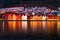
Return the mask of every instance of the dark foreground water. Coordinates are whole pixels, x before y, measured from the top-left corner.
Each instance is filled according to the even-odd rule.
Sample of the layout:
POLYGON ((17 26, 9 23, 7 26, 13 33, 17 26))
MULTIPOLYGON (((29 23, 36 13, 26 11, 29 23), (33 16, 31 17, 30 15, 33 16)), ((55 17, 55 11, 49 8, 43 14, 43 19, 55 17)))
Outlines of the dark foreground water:
POLYGON ((2 21, 1 19, 0 24, 0 38, 3 39, 17 39, 26 40, 24 39, 31 40, 32 39, 41 40, 39 39, 44 40, 44 39, 47 40, 52 40, 50 39, 56 40, 57 36, 59 37, 60 33, 59 35, 60 31, 60 21, 2 21))

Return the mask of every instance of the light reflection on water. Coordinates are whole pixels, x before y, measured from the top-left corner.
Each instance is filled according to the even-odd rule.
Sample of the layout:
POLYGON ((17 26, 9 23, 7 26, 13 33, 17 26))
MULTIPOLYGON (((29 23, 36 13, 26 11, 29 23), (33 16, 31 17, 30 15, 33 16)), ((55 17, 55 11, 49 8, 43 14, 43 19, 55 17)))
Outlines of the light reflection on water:
MULTIPOLYGON (((26 32, 27 30, 27 21, 22 21, 22 30, 26 32)), ((26 15, 24 16, 23 14, 22 19, 23 20, 27 20, 27 16, 26 15)))
MULTIPOLYGON (((57 32, 59 34, 60 31, 60 21, 2 21, 2 20, 0 21, 0 31, 4 33, 5 32, 5 33, 26 33, 26 34, 29 33, 29 34, 43 34, 43 35, 48 35, 51 36, 51 35, 56 35, 57 32)), ((12 14, 7 14, 7 16, 5 16, 5 19, 8 19, 8 20, 42 20, 43 19, 43 20, 46 20, 46 18, 44 16, 37 16, 36 14, 35 16, 29 16, 29 18, 26 15, 23 15, 21 16, 21 15, 15 15, 15 14, 12 15, 12 14)), ((54 19, 53 17, 50 18, 54 19)), ((49 19, 49 17, 47 19, 49 19)), ((55 18, 56 19, 56 18, 55 18)))
POLYGON ((56 35, 56 29, 58 34, 60 31, 60 22, 58 21, 0 21, 0 28, 1 32, 7 32, 8 33, 9 32, 14 33, 12 32, 17 33, 19 33, 17 32, 22 33, 22 32, 26 33, 30 31, 31 31, 31 35, 33 33, 41 33, 50 35, 55 33, 56 35), (54 31, 55 31, 55 32, 54 33, 54 31))
POLYGON ((60 35, 60 21, 57 21, 57 34, 60 35))

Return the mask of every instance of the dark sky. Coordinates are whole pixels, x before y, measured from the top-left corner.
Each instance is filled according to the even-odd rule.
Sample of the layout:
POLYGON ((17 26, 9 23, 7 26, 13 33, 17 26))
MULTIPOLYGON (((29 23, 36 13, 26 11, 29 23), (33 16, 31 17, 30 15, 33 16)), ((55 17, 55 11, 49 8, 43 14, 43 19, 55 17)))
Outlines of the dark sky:
POLYGON ((60 0, 0 0, 0 8, 3 7, 8 7, 17 6, 21 6, 23 3, 23 5, 26 4, 29 6, 34 6, 38 5, 39 6, 43 6, 54 7, 58 7, 60 4, 60 0))

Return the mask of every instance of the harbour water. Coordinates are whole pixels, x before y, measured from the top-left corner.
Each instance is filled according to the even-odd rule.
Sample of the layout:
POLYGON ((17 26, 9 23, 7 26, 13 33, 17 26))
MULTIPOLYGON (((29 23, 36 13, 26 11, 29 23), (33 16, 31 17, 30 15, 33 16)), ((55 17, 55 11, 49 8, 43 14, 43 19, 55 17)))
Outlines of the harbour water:
MULTIPOLYGON (((36 37, 36 38, 55 38, 60 35, 60 21, 55 20, 54 22, 53 20, 46 20, 46 16, 29 16, 29 18, 26 15, 25 16, 17 15, 14 14, 13 16, 11 15, 4 18, 3 18, 3 20, 0 20, 0 37, 2 37, 2 38, 7 38, 8 37, 8 38, 13 38, 14 37, 15 38, 16 37, 16 38, 35 38, 36 37), (7 19, 7 20, 4 20, 4 19, 7 19)), ((52 19, 53 19, 53 16, 52 19)), ((56 17, 55 18, 56 19, 56 17)), ((2 18, 1 19, 2 19, 2 18)), ((49 18, 48 18, 49 19, 49 18)))

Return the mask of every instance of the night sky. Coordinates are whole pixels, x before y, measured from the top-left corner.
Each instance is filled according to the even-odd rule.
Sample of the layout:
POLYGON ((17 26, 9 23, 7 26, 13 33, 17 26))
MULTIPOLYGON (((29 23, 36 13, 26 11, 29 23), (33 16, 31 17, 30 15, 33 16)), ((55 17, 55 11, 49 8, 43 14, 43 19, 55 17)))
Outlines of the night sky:
POLYGON ((28 6, 43 6, 52 7, 50 8, 54 7, 58 7, 60 5, 60 1, 58 0, 0 0, 0 8, 5 7, 12 7, 17 6, 21 6, 26 4, 28 6))

